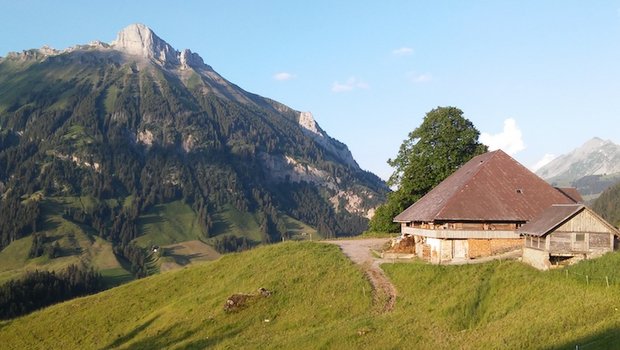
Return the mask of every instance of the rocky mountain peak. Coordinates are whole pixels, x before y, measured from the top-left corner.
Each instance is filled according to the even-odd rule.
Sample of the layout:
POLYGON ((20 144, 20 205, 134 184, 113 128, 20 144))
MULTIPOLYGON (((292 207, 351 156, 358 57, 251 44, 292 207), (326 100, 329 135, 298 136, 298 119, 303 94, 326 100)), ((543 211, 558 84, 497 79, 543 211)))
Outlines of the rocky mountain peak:
POLYGON ((165 41, 159 37, 147 26, 143 24, 131 24, 119 32, 116 39, 110 44, 111 48, 121 51, 131 55, 138 56, 158 62, 164 65, 180 66, 183 70, 189 67, 205 66, 204 61, 198 54, 194 53, 187 49, 180 52, 175 49, 165 41))
POLYGON ((111 47, 129 54, 139 56, 150 59, 154 59, 163 63, 178 63, 177 52, 173 47, 160 38, 148 27, 142 24, 133 24, 128 26, 119 32, 116 39, 111 43, 111 47))

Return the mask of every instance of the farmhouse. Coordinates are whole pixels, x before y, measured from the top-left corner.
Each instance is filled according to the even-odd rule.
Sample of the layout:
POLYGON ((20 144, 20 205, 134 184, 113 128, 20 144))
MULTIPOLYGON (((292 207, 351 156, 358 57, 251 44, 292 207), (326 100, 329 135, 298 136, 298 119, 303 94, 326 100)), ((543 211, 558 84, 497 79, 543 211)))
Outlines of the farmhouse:
POLYGON ((580 204, 572 205, 554 205, 545 210, 540 216, 520 228, 518 232, 526 238, 523 250, 523 261, 541 270, 547 270, 552 266, 552 262, 558 263, 567 261, 593 258, 614 250, 614 237, 619 235, 618 230, 604 220, 590 209, 580 204))
POLYGON ((413 237, 416 255, 426 260, 437 263, 459 259, 468 259, 493 255, 522 248, 523 240, 517 230, 524 224, 540 215, 544 210, 554 204, 574 204, 580 199, 577 192, 566 189, 556 189, 501 150, 497 150, 473 158, 415 203, 393 219, 401 225, 401 235, 413 237))

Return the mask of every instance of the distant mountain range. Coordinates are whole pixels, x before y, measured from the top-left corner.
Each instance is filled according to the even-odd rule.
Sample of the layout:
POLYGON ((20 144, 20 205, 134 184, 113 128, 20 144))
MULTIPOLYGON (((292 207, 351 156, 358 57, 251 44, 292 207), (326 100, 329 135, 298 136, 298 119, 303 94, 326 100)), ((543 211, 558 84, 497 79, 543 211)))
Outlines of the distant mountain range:
POLYGON ((576 187, 586 199, 593 199, 597 197, 606 189, 620 180, 620 146, 608 140, 603 140, 596 137, 587 142, 583 145, 567 154, 560 156, 536 171, 537 174, 552 184, 558 186, 569 186, 576 187))
MULTIPOLYGON (((94 42, 61 50, 47 47, 9 54, 0 60, 0 249, 34 233, 42 235, 34 252, 49 251, 64 257, 79 256, 91 251, 91 243, 114 247, 114 253, 133 263, 132 270, 146 268, 145 258, 132 245, 144 250, 191 240, 201 240, 223 251, 233 251, 260 243, 303 238, 313 234, 328 237, 359 234, 365 229, 375 207, 384 200, 388 189, 380 178, 360 168, 346 145, 329 136, 318 124, 310 113, 297 111, 281 103, 246 91, 222 77, 191 50, 177 51, 145 25, 133 24, 122 30, 112 43, 94 42)), ((19 259, 30 261, 20 252, 19 259)), ((29 248, 27 241, 20 246, 29 248)))

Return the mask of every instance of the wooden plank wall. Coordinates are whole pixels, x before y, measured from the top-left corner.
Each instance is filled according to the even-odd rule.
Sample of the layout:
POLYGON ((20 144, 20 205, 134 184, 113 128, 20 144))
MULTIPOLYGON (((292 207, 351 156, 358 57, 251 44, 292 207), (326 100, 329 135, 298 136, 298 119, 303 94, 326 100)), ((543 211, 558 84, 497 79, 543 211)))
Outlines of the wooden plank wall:
POLYGON ((572 232, 604 232, 609 233, 611 232, 607 226, 602 223, 594 216, 587 210, 583 210, 583 211, 561 226, 555 230, 557 231, 572 232))
POLYGON ((550 252, 568 252, 572 251, 572 232, 552 232, 550 239, 550 252))

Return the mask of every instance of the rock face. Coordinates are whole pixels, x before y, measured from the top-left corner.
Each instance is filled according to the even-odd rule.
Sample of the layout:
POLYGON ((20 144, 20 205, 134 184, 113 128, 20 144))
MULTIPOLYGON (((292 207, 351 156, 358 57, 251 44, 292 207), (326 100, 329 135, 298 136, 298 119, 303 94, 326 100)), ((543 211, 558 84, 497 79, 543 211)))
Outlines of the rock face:
POLYGON ((148 27, 142 24, 132 24, 122 30, 118 33, 117 38, 108 46, 114 49, 133 55, 153 60, 163 65, 174 66, 180 66, 183 70, 193 66, 205 66, 202 59, 198 54, 192 53, 188 48, 179 52, 166 42, 160 38, 148 27))
POLYGON ((152 30, 143 24, 132 24, 119 32, 117 38, 109 45, 113 48, 130 54, 153 59, 166 63, 178 63, 177 52, 171 46, 154 34, 152 30))

